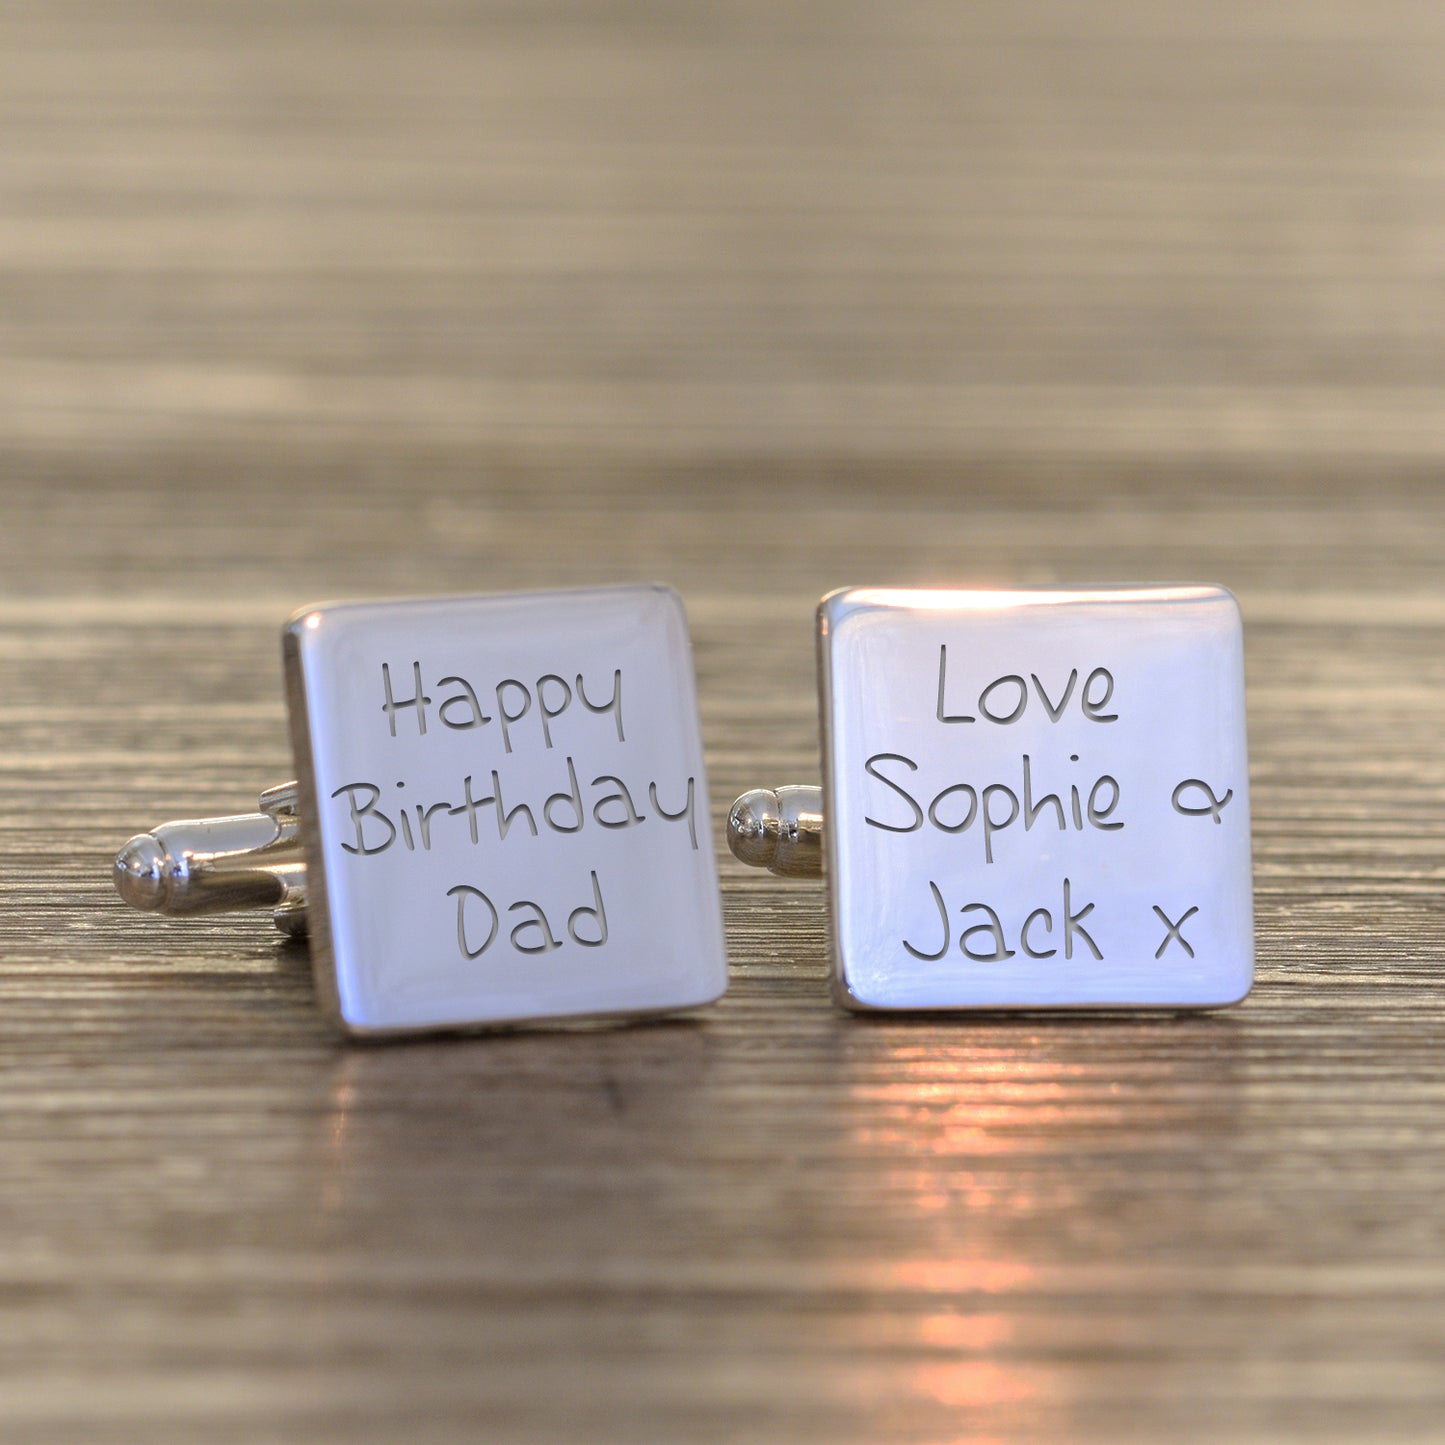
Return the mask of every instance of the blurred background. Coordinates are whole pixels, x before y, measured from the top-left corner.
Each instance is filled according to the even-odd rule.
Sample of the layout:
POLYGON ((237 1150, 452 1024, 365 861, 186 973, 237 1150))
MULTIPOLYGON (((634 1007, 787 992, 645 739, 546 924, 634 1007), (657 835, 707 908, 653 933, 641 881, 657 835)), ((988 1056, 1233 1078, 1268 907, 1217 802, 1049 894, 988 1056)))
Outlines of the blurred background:
POLYGON ((1365 496, 1433 487, 1444 437, 1441 61, 1445 13, 1431 3, 879 4, 452 3, 9 0, 0 19, 0 117, 8 137, 0 180, 0 433, 10 491, 32 509, 87 496, 86 526, 54 533, 129 587, 145 567, 213 571, 243 493, 273 511, 272 548, 304 567, 310 589, 412 586, 420 549, 443 587, 471 579, 470 561, 499 583, 663 572, 684 587, 721 553, 765 591, 798 577, 800 595, 859 578, 858 505, 893 546, 888 575, 1164 574, 1211 541, 1270 581, 1286 578, 1267 498, 1283 485, 1365 496), (358 560, 335 543, 337 488, 360 510, 389 513, 393 544, 358 560), (1059 512, 1117 513, 1075 556, 1059 512), (1141 520, 1165 493, 1179 523, 1141 544, 1141 520), (1002 524, 993 504, 1032 505, 1028 528, 1002 524), (616 519, 605 549, 593 545, 601 515, 616 519))
POLYGON ((1445 9, 1430 0, 720 3, 389 0, 0 0, 0 1078, 0 1429, 8 1440, 779 1440, 1436 1440, 1445 1414, 1445 1012, 1440 1002, 1445 594, 1445 9), (306 963, 247 918, 170 925, 122 915, 107 860, 127 834, 168 817, 243 810, 290 770, 275 630, 294 607, 327 598, 646 580, 678 586, 693 620, 715 816, 744 788, 817 777, 811 619, 818 594, 843 584, 1205 580, 1235 588, 1248 622, 1261 981, 1244 1008, 1216 1019, 851 1021, 826 1004, 822 894, 723 865, 734 991, 695 1025, 342 1051, 314 1015, 306 963))

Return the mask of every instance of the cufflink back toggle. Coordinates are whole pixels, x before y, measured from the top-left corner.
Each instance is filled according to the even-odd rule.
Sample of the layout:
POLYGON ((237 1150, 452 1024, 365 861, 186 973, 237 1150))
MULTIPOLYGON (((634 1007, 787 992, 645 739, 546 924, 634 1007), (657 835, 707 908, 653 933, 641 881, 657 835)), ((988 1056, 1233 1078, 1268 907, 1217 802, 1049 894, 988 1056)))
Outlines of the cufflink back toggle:
POLYGON ((293 781, 262 792, 257 813, 215 818, 173 821, 133 838, 120 850, 114 865, 114 883, 122 898, 134 908, 176 916, 197 915, 253 908, 270 908, 277 928, 290 937, 305 937, 307 925, 304 854, 297 808, 298 784, 293 781))
POLYGON ((784 877, 815 878, 823 877, 823 813, 822 788, 812 785, 786 785, 774 790, 756 789, 743 794, 732 805, 726 827, 730 850, 740 861, 784 877))

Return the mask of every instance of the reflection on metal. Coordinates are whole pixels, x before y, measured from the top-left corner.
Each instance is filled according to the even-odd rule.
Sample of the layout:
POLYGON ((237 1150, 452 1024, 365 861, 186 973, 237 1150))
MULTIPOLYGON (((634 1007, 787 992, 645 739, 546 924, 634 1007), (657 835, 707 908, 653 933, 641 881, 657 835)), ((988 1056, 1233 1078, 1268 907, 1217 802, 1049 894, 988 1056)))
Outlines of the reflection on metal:
POLYGON ((257 813, 216 818, 172 821, 130 839, 116 857, 112 878, 121 897, 134 908, 177 916, 222 912, 251 908, 270 908, 277 928, 291 937, 304 937, 307 928, 305 871, 297 812, 297 783, 289 782, 262 792, 257 813))
POLYGON ((737 798, 730 811, 727 828, 728 843, 735 857, 750 866, 765 867, 777 876, 819 878, 823 875, 823 832, 822 791, 818 786, 787 785, 774 790, 752 790, 737 798))

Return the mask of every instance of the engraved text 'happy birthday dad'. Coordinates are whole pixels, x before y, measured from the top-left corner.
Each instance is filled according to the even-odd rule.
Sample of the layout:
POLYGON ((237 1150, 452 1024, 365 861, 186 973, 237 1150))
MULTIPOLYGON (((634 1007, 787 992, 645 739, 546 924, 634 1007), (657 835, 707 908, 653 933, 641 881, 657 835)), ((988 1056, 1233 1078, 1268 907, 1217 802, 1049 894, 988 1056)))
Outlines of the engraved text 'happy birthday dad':
MULTIPOLYGON (((692 850, 698 847, 696 781, 629 783, 617 773, 601 773, 584 782, 575 756, 589 729, 605 729, 604 736, 625 747, 624 674, 620 667, 601 679, 546 672, 531 682, 505 677, 480 695, 470 680, 452 673, 429 683, 418 660, 394 672, 389 662, 380 664, 378 721, 393 739, 476 732, 491 745, 490 766, 459 778, 446 798, 411 799, 406 780, 354 780, 329 795, 342 810, 342 850, 359 858, 373 858, 397 849, 428 854, 434 847, 450 855, 456 847, 512 844, 544 835, 633 829, 653 821, 686 828, 692 850), (538 752, 555 759, 555 789, 525 797, 507 781, 508 759, 523 759, 532 774, 538 752)), ((482 957, 502 936, 518 954, 541 955, 562 947, 566 939, 581 947, 600 947, 607 942, 608 926, 603 886, 596 867, 587 870, 587 898, 563 918, 550 919, 540 903, 526 898, 501 904, 475 882, 459 882, 444 891, 455 910, 457 947, 468 960, 482 957)))

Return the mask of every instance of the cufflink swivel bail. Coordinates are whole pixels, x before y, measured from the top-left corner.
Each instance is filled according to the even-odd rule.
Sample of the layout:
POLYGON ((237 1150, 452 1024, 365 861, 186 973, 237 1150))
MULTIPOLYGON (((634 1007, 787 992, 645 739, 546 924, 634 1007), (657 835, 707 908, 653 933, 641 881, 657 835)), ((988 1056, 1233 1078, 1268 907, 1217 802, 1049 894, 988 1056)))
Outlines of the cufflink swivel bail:
POLYGON ((775 790, 753 789, 737 798, 730 809, 727 826, 728 847, 739 861, 751 866, 765 868, 779 877, 819 878, 823 876, 823 820, 822 787, 812 785, 785 785, 775 790))
POLYGON ((295 780, 261 792, 258 813, 215 818, 172 821, 130 839, 116 855, 112 879, 121 898, 132 907, 176 917, 258 908, 270 908, 276 928, 291 938, 307 935, 306 874, 297 808, 298 786, 295 780))

